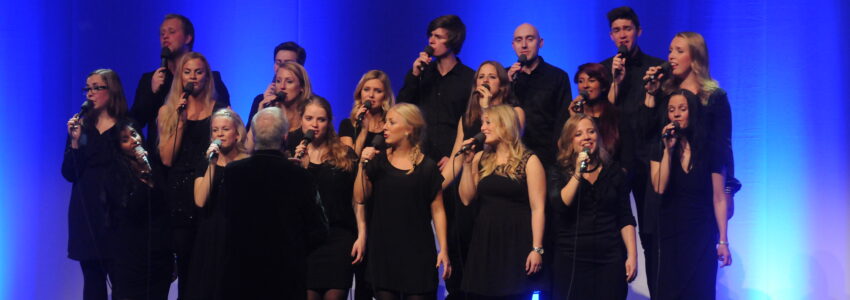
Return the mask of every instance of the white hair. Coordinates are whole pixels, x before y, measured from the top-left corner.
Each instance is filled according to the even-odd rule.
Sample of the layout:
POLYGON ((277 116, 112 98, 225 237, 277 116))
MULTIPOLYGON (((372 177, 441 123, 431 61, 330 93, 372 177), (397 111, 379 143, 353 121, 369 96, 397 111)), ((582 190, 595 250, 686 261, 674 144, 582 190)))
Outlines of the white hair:
POLYGON ((285 143, 285 136, 289 127, 289 122, 281 109, 275 107, 271 107, 260 110, 252 119, 252 124, 254 140, 254 150, 280 150, 285 143))

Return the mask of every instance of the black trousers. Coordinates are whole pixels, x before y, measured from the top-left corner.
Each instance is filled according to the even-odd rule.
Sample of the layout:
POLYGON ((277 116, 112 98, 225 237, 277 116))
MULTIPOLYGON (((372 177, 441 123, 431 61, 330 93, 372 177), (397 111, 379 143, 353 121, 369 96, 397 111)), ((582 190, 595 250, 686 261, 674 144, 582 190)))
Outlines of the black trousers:
POLYGON ((83 300, 108 300, 107 283, 107 278, 109 275, 110 262, 101 260, 84 260, 79 262, 82 270, 84 283, 83 292, 83 300))
POLYGON ((192 260, 192 255, 196 234, 196 228, 193 226, 182 226, 178 227, 172 228, 172 237, 173 249, 176 259, 178 283, 178 299, 188 299, 188 282, 191 275, 189 272, 189 266, 192 260))

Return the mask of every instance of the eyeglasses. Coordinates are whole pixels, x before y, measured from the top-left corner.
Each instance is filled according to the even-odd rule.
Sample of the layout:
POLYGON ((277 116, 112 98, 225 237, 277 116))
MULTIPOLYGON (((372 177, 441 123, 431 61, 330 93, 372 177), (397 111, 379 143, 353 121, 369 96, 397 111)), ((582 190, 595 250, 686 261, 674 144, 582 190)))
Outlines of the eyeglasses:
POLYGON ((91 87, 87 87, 82 89, 82 90, 84 93, 88 93, 90 91, 95 91, 95 92, 108 89, 108 87, 106 86, 95 86, 91 87))

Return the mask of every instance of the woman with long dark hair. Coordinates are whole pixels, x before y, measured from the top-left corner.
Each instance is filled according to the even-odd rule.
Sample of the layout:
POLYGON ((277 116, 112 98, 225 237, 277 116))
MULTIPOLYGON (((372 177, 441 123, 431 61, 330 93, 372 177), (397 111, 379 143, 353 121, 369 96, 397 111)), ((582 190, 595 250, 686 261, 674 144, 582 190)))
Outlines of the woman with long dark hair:
POLYGON ((549 202, 552 219, 550 230, 552 234, 553 276, 552 295, 554 299, 625 299, 627 294, 627 283, 634 279, 637 273, 637 258, 635 228, 636 224, 631 209, 627 177, 619 163, 612 159, 593 117, 583 114, 575 114, 565 124, 558 142, 558 155, 557 164, 549 168, 549 202))
POLYGON ((107 277, 110 268, 111 256, 107 249, 106 230, 108 217, 108 205, 113 195, 105 192, 108 187, 105 182, 114 166, 117 156, 116 146, 119 129, 114 125, 124 118, 127 111, 127 102, 120 79, 114 71, 107 69, 98 69, 89 74, 86 79, 85 96, 91 107, 82 115, 76 114, 67 123, 68 138, 62 165, 62 174, 65 179, 73 183, 68 215, 69 228, 68 241, 68 258, 79 261, 83 272, 83 299, 107 299, 107 277))
POLYGON ((721 267, 730 265, 732 261, 727 233, 728 227, 728 195, 725 191, 724 167, 727 161, 723 153, 719 153, 703 118, 707 117, 699 96, 683 88, 671 94, 667 106, 666 123, 660 133, 664 145, 656 150, 650 163, 650 178, 653 189, 660 197, 657 208, 659 248, 657 277, 647 279, 655 284, 653 298, 662 299, 715 299, 717 260, 721 267))
POLYGON ((169 248, 168 207, 162 187, 157 184, 163 182, 157 178, 163 175, 161 170, 150 165, 148 152, 142 148, 143 142, 142 136, 131 123, 122 121, 116 126, 120 129, 117 146, 118 154, 116 168, 110 174, 107 184, 117 192, 110 206, 110 251, 113 258, 113 264, 109 274, 112 285, 112 299, 133 300, 156 299, 163 300, 167 299, 173 268, 173 256, 169 248))
POLYGON ((587 63, 579 66, 577 71, 574 77, 574 81, 578 86, 580 94, 570 103, 569 108, 570 116, 582 113, 593 118, 598 126, 598 132, 603 140, 607 151, 615 159, 619 158, 619 146, 620 132, 619 127, 626 124, 620 124, 619 112, 617 108, 606 99, 611 85, 610 75, 602 64, 594 63, 587 63))

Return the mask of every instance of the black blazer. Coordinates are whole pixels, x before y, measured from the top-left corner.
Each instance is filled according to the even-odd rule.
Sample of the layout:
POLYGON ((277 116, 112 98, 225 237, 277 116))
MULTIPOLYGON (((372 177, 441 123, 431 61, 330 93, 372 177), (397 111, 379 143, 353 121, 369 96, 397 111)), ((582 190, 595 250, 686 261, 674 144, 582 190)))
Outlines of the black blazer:
POLYGON ((304 280, 306 255, 322 242, 328 231, 327 221, 313 181, 306 170, 288 161, 278 150, 257 150, 252 157, 230 163, 225 169, 223 181, 228 222, 228 257, 225 265, 223 293, 226 299, 304 299, 306 289, 304 280))

